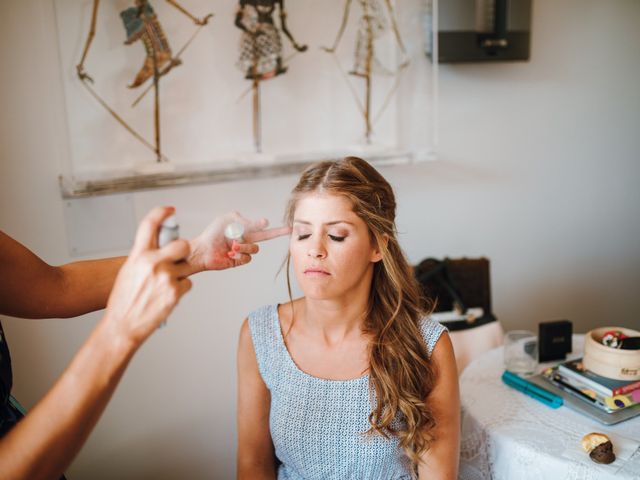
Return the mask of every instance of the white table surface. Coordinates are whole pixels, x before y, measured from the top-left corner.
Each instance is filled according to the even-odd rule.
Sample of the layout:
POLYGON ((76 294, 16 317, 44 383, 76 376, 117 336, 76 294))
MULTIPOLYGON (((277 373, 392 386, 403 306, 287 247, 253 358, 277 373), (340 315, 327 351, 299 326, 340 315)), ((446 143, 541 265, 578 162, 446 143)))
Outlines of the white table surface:
MULTIPOLYGON (((460 378, 462 413, 462 423, 460 479, 465 480, 528 480, 554 480, 566 479, 577 480, 640 479, 640 416, 612 426, 606 426, 564 406, 554 409, 504 384, 500 379, 504 370, 502 346, 488 352, 474 361, 465 369, 460 378), (582 449, 580 443, 583 436, 591 432, 603 432, 611 438, 617 458, 615 462, 609 465, 595 464, 582 449)), ((583 335, 574 335, 573 341, 574 353, 569 358, 579 357, 583 346, 583 335)), ((540 365, 540 370, 554 363, 540 365)))

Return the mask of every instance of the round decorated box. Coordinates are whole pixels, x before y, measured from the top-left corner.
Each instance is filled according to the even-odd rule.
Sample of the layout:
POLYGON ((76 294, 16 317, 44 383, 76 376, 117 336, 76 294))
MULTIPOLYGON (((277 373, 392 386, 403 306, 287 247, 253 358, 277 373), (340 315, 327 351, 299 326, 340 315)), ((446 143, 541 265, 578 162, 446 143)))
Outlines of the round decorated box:
POLYGON ((635 330, 619 327, 601 327, 588 332, 585 339, 583 362, 585 368, 601 376, 614 379, 631 381, 636 380, 640 380, 640 350, 626 350, 614 348, 603 344, 602 339, 605 334, 613 330, 618 331, 629 337, 633 337, 640 336, 640 332, 635 330))

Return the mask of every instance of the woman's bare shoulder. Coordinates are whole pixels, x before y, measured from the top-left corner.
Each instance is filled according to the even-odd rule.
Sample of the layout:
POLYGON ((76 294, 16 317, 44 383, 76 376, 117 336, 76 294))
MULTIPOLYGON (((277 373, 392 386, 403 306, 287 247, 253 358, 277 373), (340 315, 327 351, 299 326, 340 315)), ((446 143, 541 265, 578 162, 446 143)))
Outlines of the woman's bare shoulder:
POLYGON ((278 305, 277 312, 282 332, 287 332, 293 323, 294 319, 301 313, 303 309, 304 297, 301 297, 292 301, 284 303, 278 305))

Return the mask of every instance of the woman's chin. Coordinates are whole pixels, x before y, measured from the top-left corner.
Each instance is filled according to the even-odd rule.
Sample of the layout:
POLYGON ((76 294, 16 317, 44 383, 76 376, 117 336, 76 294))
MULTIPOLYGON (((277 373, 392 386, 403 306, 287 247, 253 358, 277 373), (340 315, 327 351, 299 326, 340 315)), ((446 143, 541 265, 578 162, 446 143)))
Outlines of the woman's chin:
POLYGON ((305 298, 312 300, 328 300, 332 299, 336 297, 335 292, 332 292, 330 289, 317 286, 311 286, 302 289, 304 294, 305 298))

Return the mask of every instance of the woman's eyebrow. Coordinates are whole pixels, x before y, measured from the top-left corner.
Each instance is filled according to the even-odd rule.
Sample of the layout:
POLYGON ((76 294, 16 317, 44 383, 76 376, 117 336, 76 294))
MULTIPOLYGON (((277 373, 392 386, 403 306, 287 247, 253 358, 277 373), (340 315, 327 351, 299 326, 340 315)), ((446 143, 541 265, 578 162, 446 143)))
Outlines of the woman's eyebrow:
MULTIPOLYGON (((353 223, 345 220, 335 220, 337 221, 325 222, 321 225, 334 226, 332 225, 343 224, 354 225, 353 223)), ((312 225, 312 223, 308 221, 302 220, 294 220, 293 223, 295 224, 312 225)))

